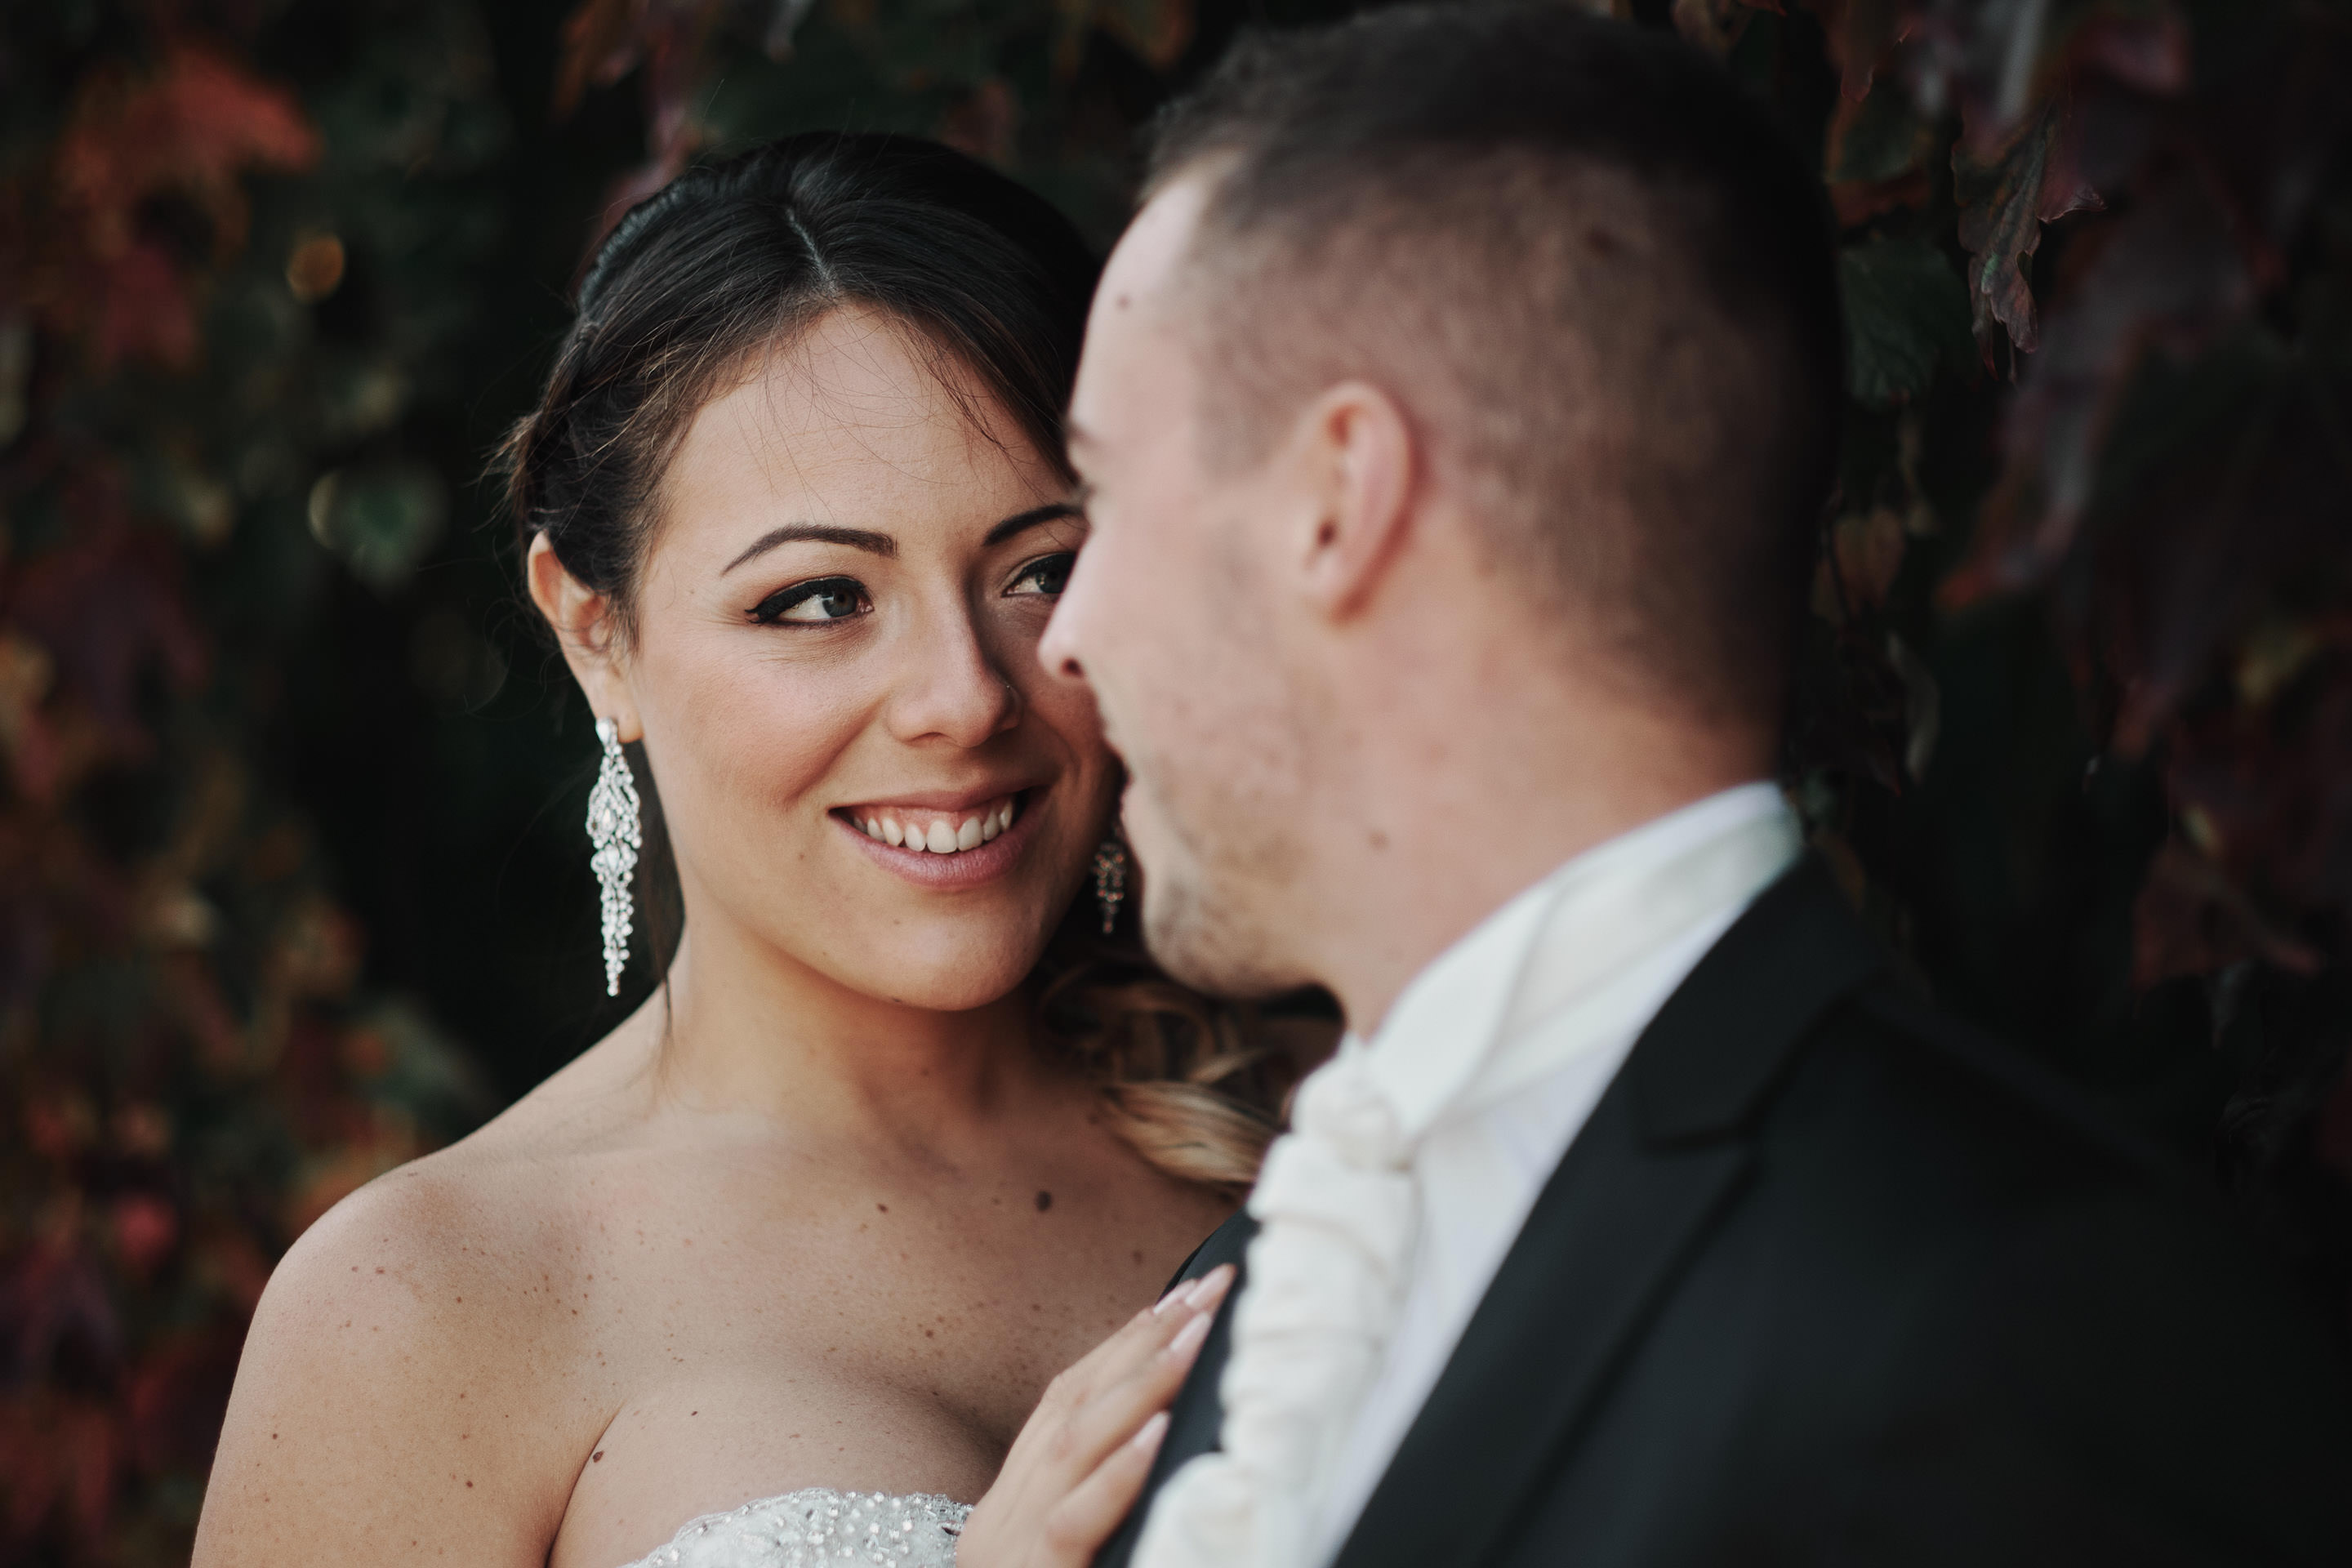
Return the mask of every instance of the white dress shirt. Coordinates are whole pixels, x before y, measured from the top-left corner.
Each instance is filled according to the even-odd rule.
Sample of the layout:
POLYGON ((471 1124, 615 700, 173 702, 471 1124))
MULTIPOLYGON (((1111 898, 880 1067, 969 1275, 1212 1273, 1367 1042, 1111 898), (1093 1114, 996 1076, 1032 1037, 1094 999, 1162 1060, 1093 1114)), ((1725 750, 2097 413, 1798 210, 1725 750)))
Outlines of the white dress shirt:
POLYGON ((1712 945, 1799 854, 1801 835, 1779 791, 1762 782, 1724 791, 1583 852, 1506 904, 1424 968, 1401 994, 1370 1042, 1352 1037, 1300 1088, 1290 1131, 1276 1142, 1249 1204, 1262 1228, 1249 1248, 1249 1279, 1234 1306, 1232 1350, 1223 1373, 1223 1450, 1189 1459, 1159 1493, 1137 1555, 1139 1568, 1297 1568, 1330 1563, 1387 1468, 1545 1184, 1644 1027, 1712 945))
MULTIPOLYGON (((1335 1556, 1434 1384, 1541 1191, 1648 1022, 1757 895, 1793 862, 1802 840, 1779 790, 1761 782, 1721 793, 1627 833, 1569 862, 1529 894, 1556 894, 1522 964, 1486 1072, 1429 1124, 1412 1164, 1419 1181, 1420 1237, 1398 1325, 1316 1516, 1314 1563, 1335 1556), (1718 877, 1650 888, 1652 907, 1639 911, 1588 907, 1574 889, 1601 865, 1668 867, 1696 847, 1743 838, 1751 851, 1732 856, 1718 877), (1495 1069, 1520 1053, 1537 1059, 1531 1075, 1495 1069), (1615 927, 1627 940, 1593 942, 1595 924, 1615 927), (1610 961, 1632 947, 1622 968, 1610 961)), ((1478 962, 1480 948, 1509 940, 1499 911, 1430 964, 1412 984, 1433 994, 1418 1005, 1398 1005, 1368 1047, 1350 1039, 1342 1047, 1395 1056, 1463 1052, 1458 1012, 1449 1027, 1450 972, 1489 969, 1478 962)))

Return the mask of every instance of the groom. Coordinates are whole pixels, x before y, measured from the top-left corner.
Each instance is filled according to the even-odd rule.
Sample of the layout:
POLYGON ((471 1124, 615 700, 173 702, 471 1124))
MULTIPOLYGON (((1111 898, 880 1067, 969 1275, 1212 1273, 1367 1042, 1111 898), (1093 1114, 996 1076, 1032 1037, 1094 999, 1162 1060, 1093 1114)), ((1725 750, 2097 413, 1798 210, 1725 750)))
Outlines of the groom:
POLYGON ((1179 1401, 1145 1500, 1097 1562, 1109 1568, 1431 1568, 1437 1564, 2352 1563, 2352 1393, 2334 1347, 2182 1177, 2037 1068, 1911 1000, 1768 784, 1842 406, 1839 306, 1820 190, 1768 120, 1713 65, 1673 42, 1550 5, 1387 10, 1329 30, 1247 46, 1162 126, 1147 200, 1104 275, 1071 415, 1093 531, 1045 640, 1048 664, 1091 685, 1131 776, 1123 820, 1148 873, 1143 916, 1153 950, 1183 979, 1234 993, 1327 984, 1352 1026, 1339 1057, 1306 1084, 1249 1205, 1191 1267, 1246 1257, 1247 1272, 1179 1401))

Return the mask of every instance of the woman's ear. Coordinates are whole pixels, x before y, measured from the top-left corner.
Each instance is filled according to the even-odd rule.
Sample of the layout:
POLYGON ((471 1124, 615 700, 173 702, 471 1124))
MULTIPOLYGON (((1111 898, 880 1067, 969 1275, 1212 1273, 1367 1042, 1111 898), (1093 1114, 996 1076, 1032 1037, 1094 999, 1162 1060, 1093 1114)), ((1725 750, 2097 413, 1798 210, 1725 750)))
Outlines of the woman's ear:
POLYGON ((544 531, 533 535, 527 556, 525 575, 531 599, 555 633, 565 660, 597 718, 614 718, 624 743, 640 740, 643 731, 621 662, 619 629, 609 597, 578 582, 562 564, 544 531))
POLYGON ((1352 380, 1328 388, 1311 404, 1301 422, 1299 458, 1316 498, 1311 533, 1301 542, 1303 575, 1308 595, 1328 616, 1346 616, 1370 598, 1409 524, 1415 455, 1411 427, 1394 401, 1378 387, 1352 380))

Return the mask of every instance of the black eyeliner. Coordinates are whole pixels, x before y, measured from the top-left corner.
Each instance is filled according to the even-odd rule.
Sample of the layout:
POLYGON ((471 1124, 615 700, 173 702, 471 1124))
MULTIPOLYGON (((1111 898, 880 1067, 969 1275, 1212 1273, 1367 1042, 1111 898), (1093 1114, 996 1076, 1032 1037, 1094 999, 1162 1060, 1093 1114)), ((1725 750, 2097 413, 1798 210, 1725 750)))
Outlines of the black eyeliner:
MULTIPOLYGON (((778 590, 751 608, 746 616, 751 623, 761 625, 786 624, 780 619, 786 612, 832 589, 845 587, 861 600, 866 598, 866 589, 857 579, 846 576, 832 576, 807 581, 778 590)), ((827 621, 797 624, 822 625, 857 617, 852 616, 828 617, 827 621)))

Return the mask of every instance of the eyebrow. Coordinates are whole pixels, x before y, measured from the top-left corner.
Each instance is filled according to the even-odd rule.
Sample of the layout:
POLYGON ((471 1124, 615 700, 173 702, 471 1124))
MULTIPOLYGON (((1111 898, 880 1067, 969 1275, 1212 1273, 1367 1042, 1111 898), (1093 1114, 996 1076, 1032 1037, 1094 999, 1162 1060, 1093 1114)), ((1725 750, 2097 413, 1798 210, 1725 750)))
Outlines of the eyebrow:
POLYGON ((1046 504, 1006 518, 991 528, 983 542, 986 546, 993 546, 1045 522, 1082 516, 1080 508, 1072 500, 1063 500, 1046 504))
MULTIPOLYGON (((874 531, 820 524, 789 524, 769 531, 721 570, 722 575, 782 544, 798 542, 832 542, 886 557, 895 557, 898 548, 893 536, 874 531)), ((992 547, 1043 523, 1081 515, 1078 506, 1066 500, 1049 503, 1006 518, 991 527, 983 544, 992 547)))
POLYGON ((896 557, 898 547, 894 537, 872 531, 818 524, 789 524, 768 531, 722 569, 721 576, 772 549, 789 542, 807 541, 838 544, 886 557, 896 557))

